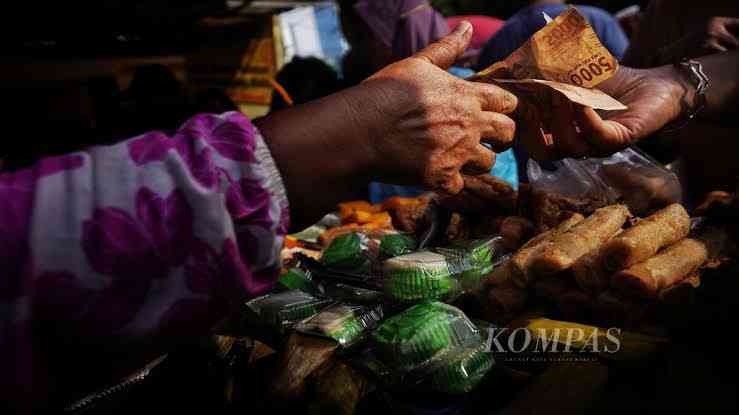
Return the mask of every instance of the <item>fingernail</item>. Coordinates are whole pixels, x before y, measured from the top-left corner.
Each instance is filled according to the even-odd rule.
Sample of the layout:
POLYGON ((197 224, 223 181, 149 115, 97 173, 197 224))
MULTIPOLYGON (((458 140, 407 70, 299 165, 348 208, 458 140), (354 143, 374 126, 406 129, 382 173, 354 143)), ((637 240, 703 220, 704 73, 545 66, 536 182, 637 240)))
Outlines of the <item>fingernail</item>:
POLYGON ((474 28, 473 27, 472 24, 468 21, 464 21, 460 22, 458 26, 454 30, 453 34, 458 35, 465 35, 470 31, 474 28))

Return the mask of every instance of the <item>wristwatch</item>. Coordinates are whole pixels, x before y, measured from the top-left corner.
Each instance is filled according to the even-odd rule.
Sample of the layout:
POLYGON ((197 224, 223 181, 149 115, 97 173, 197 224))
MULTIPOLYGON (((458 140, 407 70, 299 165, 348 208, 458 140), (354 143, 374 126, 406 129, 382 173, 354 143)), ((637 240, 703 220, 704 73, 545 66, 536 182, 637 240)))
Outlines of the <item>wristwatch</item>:
POLYGON ((695 89, 695 95, 692 105, 687 99, 687 93, 683 98, 681 104, 686 114, 682 119, 666 127, 663 131, 670 132, 683 128, 705 108, 706 102, 706 92, 710 84, 709 78, 703 70, 702 64, 698 61, 685 59, 675 65, 686 77, 695 89))

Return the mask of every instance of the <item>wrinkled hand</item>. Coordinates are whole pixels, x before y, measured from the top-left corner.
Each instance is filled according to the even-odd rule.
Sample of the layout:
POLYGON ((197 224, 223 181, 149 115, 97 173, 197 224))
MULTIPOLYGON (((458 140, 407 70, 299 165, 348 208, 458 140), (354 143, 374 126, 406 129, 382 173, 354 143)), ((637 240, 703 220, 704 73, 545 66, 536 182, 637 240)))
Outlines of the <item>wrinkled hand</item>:
POLYGON ((489 172, 494 162, 494 153, 482 145, 481 141, 488 143, 496 150, 502 150, 512 145, 516 124, 506 114, 513 112, 518 104, 515 96, 493 85, 472 83, 454 77, 445 70, 459 58, 468 46, 472 33, 472 26, 464 21, 454 32, 415 55, 389 66, 367 79, 362 85, 367 92, 361 106, 356 110, 376 114, 372 134, 373 140, 372 147, 376 153, 381 180, 396 183, 421 183, 429 188, 452 194, 458 193, 465 185, 461 173, 480 174, 489 172))
POLYGON ((595 156, 607 156, 623 149, 637 141, 656 132, 672 121, 678 119, 683 113, 683 97, 687 96, 688 102, 692 102, 694 91, 683 75, 671 65, 652 69, 642 70, 620 67, 615 76, 597 87, 628 106, 628 110, 603 112, 603 116, 591 108, 575 105, 563 99, 556 100, 550 114, 545 117, 537 110, 530 110, 521 116, 527 125, 521 127, 521 138, 533 158, 541 160, 568 157, 595 156))

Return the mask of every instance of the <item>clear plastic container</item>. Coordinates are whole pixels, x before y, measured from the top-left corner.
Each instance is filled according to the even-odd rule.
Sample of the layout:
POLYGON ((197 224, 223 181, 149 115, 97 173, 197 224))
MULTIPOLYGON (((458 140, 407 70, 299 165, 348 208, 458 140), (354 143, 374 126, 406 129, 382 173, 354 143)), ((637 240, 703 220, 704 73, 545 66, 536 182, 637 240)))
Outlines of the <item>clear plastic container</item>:
POLYGON ((318 335, 336 340, 342 347, 349 347, 364 339, 372 329, 376 327, 383 317, 383 310, 381 306, 367 307, 342 304, 335 304, 326 308, 317 314, 297 324, 295 328, 300 332, 318 335))
POLYGON ((373 335, 373 342, 382 361, 389 367, 402 374, 420 374, 443 366, 446 358, 453 355, 455 351, 479 345, 481 341, 480 332, 462 311, 450 305, 438 302, 430 302, 416 305, 383 322, 373 335))

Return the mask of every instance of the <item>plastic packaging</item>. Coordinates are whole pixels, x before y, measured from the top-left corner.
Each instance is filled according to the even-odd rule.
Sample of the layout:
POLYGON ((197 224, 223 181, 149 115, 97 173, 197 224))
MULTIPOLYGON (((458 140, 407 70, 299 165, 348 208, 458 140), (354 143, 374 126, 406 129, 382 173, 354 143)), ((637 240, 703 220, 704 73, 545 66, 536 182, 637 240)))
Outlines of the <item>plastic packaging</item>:
POLYGON ((383 277, 384 291, 393 301, 404 302, 414 302, 450 299, 461 293, 461 285, 458 277, 461 272, 470 267, 462 261, 451 261, 447 256, 431 251, 420 251, 411 254, 393 258, 384 262, 383 269, 383 277))
POLYGON ((400 302, 413 302, 437 300, 451 300, 461 293, 478 288, 484 277, 491 273, 502 250, 499 248, 501 239, 497 237, 493 239, 469 241, 458 241, 450 248, 435 248, 393 258, 386 260, 383 266, 384 290, 392 300, 400 302))
POLYGON ((682 199, 682 192, 680 183, 676 174, 670 171, 646 154, 634 148, 628 148, 607 158, 582 160, 580 164, 592 174, 596 176, 615 193, 616 198, 628 206, 632 213, 643 216, 673 203, 680 203, 682 199))
POLYGON ((355 232, 337 236, 323 252, 321 258, 321 262, 327 267, 335 269, 348 270, 360 270, 367 267, 371 258, 370 252, 370 240, 365 234, 355 232))
POLYGON ((331 304, 332 300, 320 299, 299 290, 291 290, 280 293, 270 294, 251 300, 246 303, 246 307, 255 315, 257 319, 256 323, 263 326, 269 326, 279 330, 287 328, 302 320, 317 314, 320 310, 331 304))
POLYGON ((311 273, 298 268, 290 268, 286 273, 282 274, 278 280, 278 286, 283 289, 288 290, 300 290, 307 293, 316 293, 317 288, 314 282, 313 282, 311 273))
POLYGON ((362 305, 377 304, 383 302, 384 298, 383 292, 354 286, 341 283, 326 283, 321 285, 324 295, 336 301, 352 304, 358 304, 362 305))
POLYGON ((481 344, 480 332, 460 309, 440 302, 430 302, 416 305, 395 316, 384 321, 373 335, 373 342, 383 363, 401 374, 421 374, 438 369, 449 363, 449 358, 454 358, 455 352, 481 344))
POLYGON ((341 304, 335 304, 326 308, 314 316, 307 319, 296 325, 296 330, 306 333, 319 335, 333 339, 344 347, 350 346, 361 340, 370 331, 376 327, 383 317, 383 311, 382 306, 378 305, 371 307, 356 306, 341 304))
POLYGON ((432 373, 430 377, 432 388, 438 391, 451 394, 463 394, 469 392, 475 388, 495 364, 493 353, 487 351, 483 345, 475 348, 469 348, 458 354, 446 364, 432 373))
POLYGON ((380 242, 380 255, 384 258, 391 258, 411 253, 417 249, 417 242, 413 237, 402 234, 396 234, 392 235, 387 235, 382 238, 380 242))

